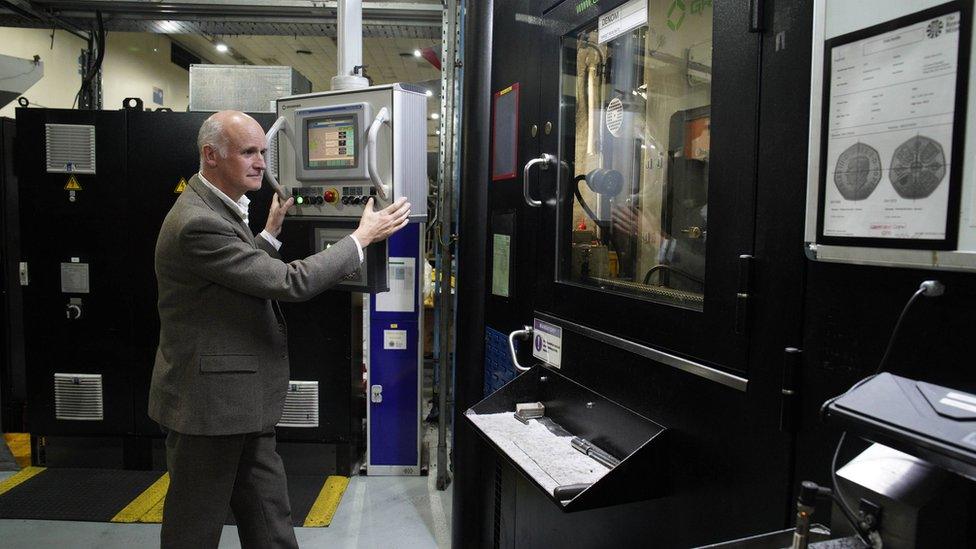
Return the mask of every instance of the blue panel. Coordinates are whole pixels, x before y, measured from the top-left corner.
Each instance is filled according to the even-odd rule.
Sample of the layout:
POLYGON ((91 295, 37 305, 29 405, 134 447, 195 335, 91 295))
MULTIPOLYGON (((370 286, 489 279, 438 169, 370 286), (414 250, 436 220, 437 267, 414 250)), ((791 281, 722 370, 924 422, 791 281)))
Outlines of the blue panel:
MULTIPOLYGON (((512 362, 508 345, 508 335, 486 326, 486 350, 484 374, 484 393, 486 397, 500 388, 514 378, 517 372, 512 362)), ((520 341, 516 339, 515 344, 518 351, 520 341)))
POLYGON ((420 400, 418 380, 421 366, 418 346, 421 341, 419 316, 422 299, 423 258, 419 257, 420 249, 420 224, 410 224, 389 239, 389 257, 412 257, 416 259, 414 312, 376 312, 376 299, 371 299, 370 316, 369 385, 382 385, 382 403, 370 402, 369 449, 370 466, 419 466, 419 437, 420 421, 419 410, 420 400), (384 349, 385 330, 406 330, 406 349, 384 349))

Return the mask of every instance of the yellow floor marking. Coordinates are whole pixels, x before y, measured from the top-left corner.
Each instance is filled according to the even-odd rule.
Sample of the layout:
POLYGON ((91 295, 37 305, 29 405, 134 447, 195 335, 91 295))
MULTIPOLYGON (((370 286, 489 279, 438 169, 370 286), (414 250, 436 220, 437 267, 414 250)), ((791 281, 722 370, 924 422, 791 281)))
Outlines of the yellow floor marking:
POLYGON ((29 433, 4 433, 4 438, 19 467, 23 468, 29 466, 31 462, 31 445, 29 433))
POLYGON ((303 525, 305 527, 324 527, 329 526, 332 520, 343 495, 349 483, 349 478, 340 476, 329 476, 326 480, 318 496, 306 518, 303 525))
POLYGON ((162 522, 165 497, 155 504, 152 509, 139 519, 139 523, 160 523, 162 522))
POLYGON ((156 504, 163 500, 168 489, 169 483, 169 478, 168 473, 164 474, 112 518, 110 522, 132 523, 139 522, 141 518, 152 510, 156 504))
POLYGON ((40 467, 28 466, 9 478, 1 482, 0 483, 0 495, 4 494, 24 482, 46 470, 46 467, 40 467))

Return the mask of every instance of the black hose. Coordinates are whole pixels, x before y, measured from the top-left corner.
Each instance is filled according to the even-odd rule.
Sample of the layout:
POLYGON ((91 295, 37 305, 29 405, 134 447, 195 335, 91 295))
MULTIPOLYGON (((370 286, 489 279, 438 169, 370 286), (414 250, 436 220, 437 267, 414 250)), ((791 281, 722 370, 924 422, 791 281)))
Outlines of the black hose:
POLYGON ((583 209, 595 224, 602 227, 601 224, 596 215, 587 204, 581 194, 579 188, 579 182, 586 180, 586 174, 580 174, 573 179, 574 185, 573 190, 577 200, 583 209))
POLYGON ((652 274, 660 270, 664 270, 679 275, 703 286, 703 288, 705 283, 704 280, 686 271, 664 264, 658 264, 649 269, 643 278, 643 284, 648 285, 652 274))

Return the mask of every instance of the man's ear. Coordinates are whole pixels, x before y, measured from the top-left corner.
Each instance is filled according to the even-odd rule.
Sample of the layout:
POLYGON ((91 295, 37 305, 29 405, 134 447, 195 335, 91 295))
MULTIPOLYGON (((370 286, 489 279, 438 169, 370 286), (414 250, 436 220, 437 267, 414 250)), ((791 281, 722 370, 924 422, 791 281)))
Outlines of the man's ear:
POLYGON ((203 146, 203 155, 205 162, 208 167, 215 167, 217 163, 217 156, 219 155, 219 151, 213 146, 209 144, 203 146))

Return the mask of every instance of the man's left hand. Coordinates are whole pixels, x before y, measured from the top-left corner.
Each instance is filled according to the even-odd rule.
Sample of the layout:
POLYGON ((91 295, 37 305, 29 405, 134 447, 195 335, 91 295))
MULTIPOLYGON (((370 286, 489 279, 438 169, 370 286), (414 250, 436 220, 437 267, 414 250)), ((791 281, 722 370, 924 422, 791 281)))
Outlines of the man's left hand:
POLYGON ((273 196, 265 229, 267 232, 276 238, 280 234, 284 218, 287 211, 294 203, 294 197, 289 197, 282 205, 276 192, 273 196))

